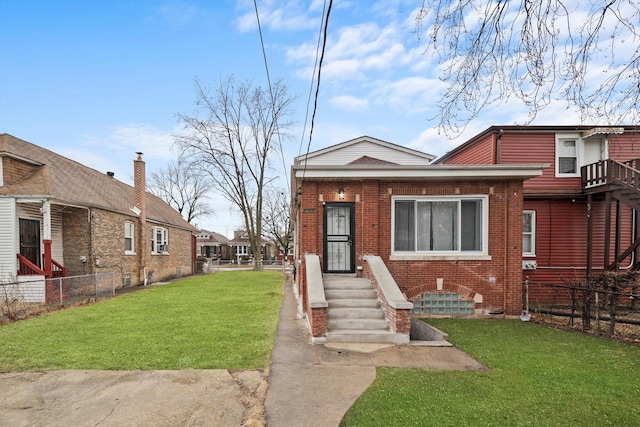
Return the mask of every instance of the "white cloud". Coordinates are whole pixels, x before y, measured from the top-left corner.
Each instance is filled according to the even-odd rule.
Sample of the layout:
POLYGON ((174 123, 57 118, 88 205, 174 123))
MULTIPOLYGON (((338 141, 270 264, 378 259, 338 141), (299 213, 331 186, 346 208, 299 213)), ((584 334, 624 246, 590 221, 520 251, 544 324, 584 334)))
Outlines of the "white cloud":
MULTIPOLYGON (((319 27, 320 20, 322 9, 318 1, 314 1, 311 5, 307 6, 306 2, 301 2, 297 0, 291 0, 284 2, 276 0, 266 0, 258 3, 258 13, 261 27, 276 31, 292 31, 305 30, 319 27)), ((238 8, 244 11, 235 21, 236 30, 243 33, 254 31, 258 29, 255 5, 252 1, 238 1, 238 8)))
POLYGON ((177 153, 172 149, 173 143, 172 134, 174 130, 166 131, 148 125, 134 124, 116 126, 108 130, 107 134, 102 136, 86 135, 81 138, 82 142, 70 152, 62 154, 87 166, 103 172, 110 171, 115 172, 118 179, 125 182, 130 183, 133 170, 133 161, 136 157, 136 152, 143 152, 143 158, 147 164, 147 171, 162 167, 171 160, 177 158, 177 153))
POLYGON ((425 77, 408 77, 392 82, 385 83, 379 82, 379 87, 371 93, 376 105, 383 106, 388 106, 399 112, 408 113, 425 113, 436 108, 436 104, 442 84, 439 80, 425 77))
POLYGON ((336 107, 344 110, 355 111, 360 111, 366 109, 369 105, 369 101, 366 99, 358 98, 353 96, 345 95, 332 97, 329 102, 336 107))

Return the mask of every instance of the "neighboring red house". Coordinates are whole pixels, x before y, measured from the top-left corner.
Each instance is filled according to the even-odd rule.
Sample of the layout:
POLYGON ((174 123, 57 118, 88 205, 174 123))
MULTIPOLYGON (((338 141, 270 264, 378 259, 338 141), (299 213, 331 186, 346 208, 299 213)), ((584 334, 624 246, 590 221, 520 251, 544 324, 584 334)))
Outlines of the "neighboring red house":
MULTIPOLYGON (((521 275, 522 249, 522 192, 524 180, 541 176, 542 164, 455 166, 430 164, 434 156, 370 137, 365 136, 295 158, 292 170, 292 214, 297 265, 296 284, 301 310, 306 316, 314 341, 331 340, 333 318, 343 315, 354 317, 365 309, 358 308, 334 308, 345 302, 334 300, 336 282, 355 276, 366 277, 372 281, 391 331, 399 335, 394 342, 406 342, 402 336, 409 334, 409 314, 430 314, 469 315, 487 313, 511 316, 520 314, 522 309, 521 275)), ((352 340, 365 340, 364 333, 351 335, 352 340)), ((357 291, 346 290, 341 295, 358 295, 357 291)), ((367 327, 362 321, 358 328, 367 327)))
POLYGON ((195 257, 195 229, 174 209, 162 200, 145 191, 145 163, 140 152, 133 162, 134 187, 117 180, 112 173, 102 173, 46 149, 7 134, 0 134, 0 282, 25 279, 26 276, 46 278, 111 272, 115 274, 115 287, 130 286, 192 274, 195 257))
MULTIPOLYGON (((589 126, 492 126, 438 159, 436 163, 444 165, 503 165, 527 163, 545 163, 549 165, 541 176, 524 181, 522 275, 528 277, 532 283, 561 284, 585 283, 587 276, 594 277, 606 269, 631 269, 637 264, 638 227, 634 223, 639 205, 637 200, 639 171, 634 159, 640 158, 640 126, 603 127, 589 126)), ((543 299, 544 295, 540 289, 534 299, 543 299)))

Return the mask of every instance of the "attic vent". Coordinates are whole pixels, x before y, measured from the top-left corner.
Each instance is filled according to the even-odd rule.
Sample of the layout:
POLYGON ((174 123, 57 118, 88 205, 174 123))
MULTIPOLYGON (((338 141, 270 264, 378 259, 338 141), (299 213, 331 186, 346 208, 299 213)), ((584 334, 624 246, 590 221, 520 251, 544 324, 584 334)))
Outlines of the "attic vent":
POLYGON ((109 171, 105 173, 108 175, 108 176, 113 178, 115 174, 114 172, 109 171))

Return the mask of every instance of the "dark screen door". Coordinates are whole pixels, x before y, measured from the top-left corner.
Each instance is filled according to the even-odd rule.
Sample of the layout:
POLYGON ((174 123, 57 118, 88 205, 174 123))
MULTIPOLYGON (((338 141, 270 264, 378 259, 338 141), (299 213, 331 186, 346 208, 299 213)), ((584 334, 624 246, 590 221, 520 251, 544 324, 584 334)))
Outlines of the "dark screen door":
POLYGON ((340 273, 355 272, 355 266, 354 260, 355 256, 354 233, 354 205, 349 203, 341 203, 331 204, 327 203, 324 207, 324 270, 328 273, 340 273))
POLYGON ((40 236, 40 222, 36 220, 24 219, 19 219, 20 249, 20 254, 24 256, 37 266, 41 267, 40 236))

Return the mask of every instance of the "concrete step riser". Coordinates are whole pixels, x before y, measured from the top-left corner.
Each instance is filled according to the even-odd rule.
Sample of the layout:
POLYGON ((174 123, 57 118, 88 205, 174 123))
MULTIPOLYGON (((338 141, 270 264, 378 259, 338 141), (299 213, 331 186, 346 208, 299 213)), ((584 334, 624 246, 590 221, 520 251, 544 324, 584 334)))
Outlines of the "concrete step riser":
POLYGON ((355 308, 353 309, 362 308, 380 308, 380 302, 376 299, 336 299, 332 300, 327 300, 329 309, 338 308, 355 308))
POLYGON ((378 308, 332 308, 330 307, 327 312, 328 319, 385 319, 385 314, 383 310, 378 308))
POLYGON ((373 289, 373 285, 370 281, 362 282, 347 282, 343 281, 337 282, 328 282, 324 281, 324 290, 341 289, 350 289, 354 290, 363 289, 373 289))
POLYGON ((336 299, 377 299, 377 294, 375 290, 325 290, 325 296, 327 300, 336 299))
POLYGON ((334 342, 367 343, 395 343, 396 339, 395 334, 391 332, 381 333, 373 333, 365 331, 352 331, 348 332, 327 332, 327 342, 334 342))
POLYGON ((328 331, 345 330, 352 330, 356 329, 363 330, 375 330, 384 331, 389 329, 389 321, 385 319, 329 319, 327 325, 328 331))

